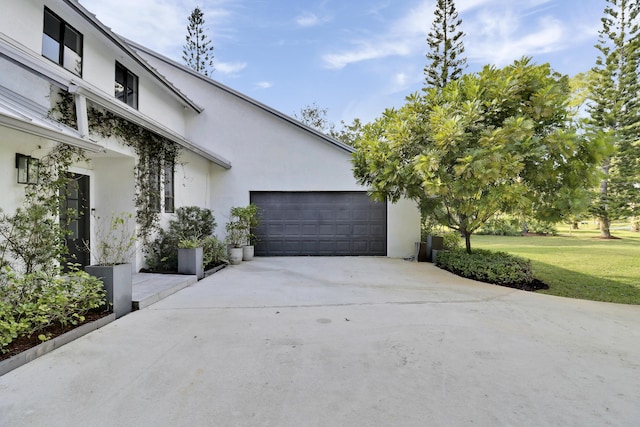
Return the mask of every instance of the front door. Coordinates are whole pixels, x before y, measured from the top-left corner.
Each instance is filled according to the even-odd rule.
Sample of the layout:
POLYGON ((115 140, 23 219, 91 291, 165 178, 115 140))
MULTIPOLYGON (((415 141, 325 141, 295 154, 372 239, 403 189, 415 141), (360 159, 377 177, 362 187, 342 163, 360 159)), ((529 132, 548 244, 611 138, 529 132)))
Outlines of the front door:
POLYGON ((90 264, 89 240, 90 236, 90 231, 89 176, 76 174, 69 174, 71 180, 67 186, 66 196, 61 211, 61 218, 62 226, 69 231, 65 239, 68 251, 67 258, 67 262, 85 266, 90 264))

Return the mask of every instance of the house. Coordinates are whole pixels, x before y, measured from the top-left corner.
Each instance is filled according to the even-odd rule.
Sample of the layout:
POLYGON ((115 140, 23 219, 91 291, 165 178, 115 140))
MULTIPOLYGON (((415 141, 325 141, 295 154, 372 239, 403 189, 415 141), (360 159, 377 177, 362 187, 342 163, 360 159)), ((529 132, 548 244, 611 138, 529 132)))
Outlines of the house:
MULTIPOLYGON (((37 165, 58 143, 80 148, 86 153, 86 160, 78 161, 68 168, 79 190, 67 196, 66 207, 77 209, 80 215, 69 226, 72 233, 66 243, 79 264, 87 265, 95 255, 80 251, 81 243, 95 240, 98 218, 110 217, 114 212, 145 212, 165 224, 177 207, 193 205, 212 209, 220 225, 225 223, 229 208, 254 202, 262 208, 262 224, 257 231, 260 241, 256 249, 258 255, 385 255, 395 257, 410 256, 419 233, 419 215, 414 203, 405 201, 395 204, 369 202, 365 189, 352 178, 350 159, 352 149, 260 103, 113 33, 76 0, 10 0, 0 18, 0 184, 3 189, 0 209, 11 213, 23 202, 25 185, 37 176, 37 165), (124 133, 139 142, 125 144, 113 134, 124 133)), ((141 253, 132 263, 136 271, 145 264, 141 253)), ((219 237, 223 237, 224 227, 218 227, 219 237)))

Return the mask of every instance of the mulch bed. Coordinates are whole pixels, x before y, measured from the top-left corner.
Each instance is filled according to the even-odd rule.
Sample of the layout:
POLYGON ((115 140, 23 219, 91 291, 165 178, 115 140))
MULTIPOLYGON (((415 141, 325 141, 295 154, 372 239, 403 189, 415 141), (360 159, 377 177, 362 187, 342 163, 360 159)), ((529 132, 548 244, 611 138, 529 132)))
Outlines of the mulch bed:
POLYGON ((52 325, 39 332, 35 333, 30 337, 20 337, 10 343, 6 348, 9 351, 5 353, 0 353, 0 361, 7 359, 42 343, 38 337, 41 334, 46 334, 51 339, 70 331, 82 325, 99 319, 107 316, 112 313, 109 311, 100 310, 98 311, 93 311, 85 314, 85 320, 82 324, 64 326, 59 324, 52 325))

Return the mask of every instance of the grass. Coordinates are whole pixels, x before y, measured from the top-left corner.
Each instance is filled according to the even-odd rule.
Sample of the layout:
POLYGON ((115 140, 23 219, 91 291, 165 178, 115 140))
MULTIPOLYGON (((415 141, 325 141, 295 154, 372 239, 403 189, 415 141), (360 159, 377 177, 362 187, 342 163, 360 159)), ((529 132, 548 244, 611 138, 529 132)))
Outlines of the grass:
POLYGON ((505 252, 527 258, 532 261, 535 277, 549 285, 551 289, 537 292, 566 297, 629 304, 640 304, 640 233, 621 230, 612 230, 613 235, 619 239, 608 240, 600 239, 598 230, 591 226, 581 230, 573 230, 570 235, 568 230, 559 230, 564 233, 557 236, 537 236, 517 237, 472 235, 472 248, 481 248, 505 252))

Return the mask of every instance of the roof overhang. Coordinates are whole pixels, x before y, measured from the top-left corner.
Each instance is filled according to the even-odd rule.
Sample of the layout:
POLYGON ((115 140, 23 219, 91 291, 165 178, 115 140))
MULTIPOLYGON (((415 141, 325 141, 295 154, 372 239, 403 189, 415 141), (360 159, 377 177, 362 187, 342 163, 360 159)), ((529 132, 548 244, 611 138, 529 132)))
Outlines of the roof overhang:
POLYGON ((304 124, 297 120, 248 96, 241 93, 209 77, 195 71, 142 45, 127 39, 124 39, 131 47, 182 71, 183 72, 201 80, 246 102, 288 123, 318 137, 323 141, 349 153, 354 153, 356 149, 334 138, 304 124))
POLYGON ((88 151, 93 152, 103 151, 105 149, 94 142, 82 137, 72 129, 53 121, 41 118, 27 110, 11 105, 4 99, 0 96, 0 125, 22 132, 46 139, 81 148, 88 151))
POLYGON ((75 94, 83 95, 88 99, 111 112, 127 120, 151 131, 174 142, 183 147, 226 169, 230 169, 231 165, 230 161, 210 151, 203 149, 177 133, 163 125, 142 114, 137 110, 114 98, 105 95, 98 90, 89 86, 80 86, 72 82, 69 87, 69 92, 75 94))
MULTIPOLYGON (((174 142, 226 169, 231 169, 231 163, 226 159, 193 143, 182 136, 125 104, 62 68, 39 56, 33 55, 30 51, 13 40, 0 33, 0 55, 28 71, 33 73, 48 81, 52 84, 68 92, 83 95, 91 101, 124 118, 174 142)), ((72 145, 79 146, 86 144, 86 149, 92 151, 100 151, 99 145, 84 138, 77 132, 68 135, 60 133, 57 122, 50 121, 39 118, 37 114, 21 108, 16 116, 17 109, 12 108, 14 115, 10 113, 9 104, 2 108, 0 103, 0 115, 2 115, 2 123, 6 126, 32 133, 39 129, 40 136, 58 141, 62 138, 72 145), (26 121, 20 118, 29 117, 26 121)), ((70 132, 74 130, 70 128, 63 127, 70 132)))
POLYGON ((63 89, 67 90, 71 79, 71 73, 41 57, 37 57, 30 53, 28 49, 18 44, 14 40, 7 38, 4 34, 0 32, 0 55, 17 65, 37 75, 55 85, 63 89))
POLYGON ((158 83, 166 89, 178 99, 182 103, 197 113, 201 113, 203 109, 190 99, 156 70, 145 61, 125 42, 109 28, 97 19, 95 15, 82 6, 77 0, 63 0, 67 5, 72 8, 74 12, 81 16, 119 49, 124 52, 139 66, 145 70, 156 79, 158 83))

